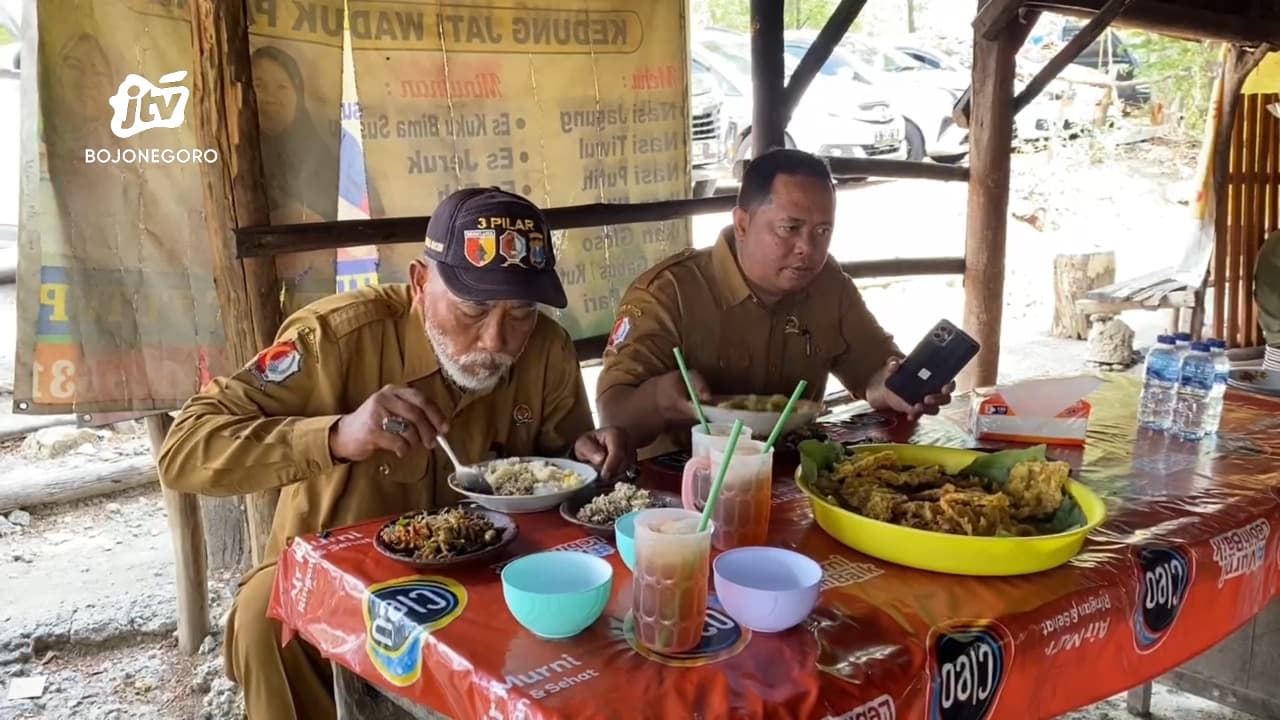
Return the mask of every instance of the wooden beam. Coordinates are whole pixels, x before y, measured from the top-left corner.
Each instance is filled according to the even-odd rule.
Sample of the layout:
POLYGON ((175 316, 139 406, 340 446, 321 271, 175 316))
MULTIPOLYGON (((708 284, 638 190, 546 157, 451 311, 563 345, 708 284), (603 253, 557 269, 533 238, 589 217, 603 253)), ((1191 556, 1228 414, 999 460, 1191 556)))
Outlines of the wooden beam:
POLYGON ((1076 35, 1045 64, 1014 99, 1013 112, 1014 116, 1028 105, 1065 69, 1086 49, 1105 32, 1115 18, 1135 1, 1133 0, 1107 0, 1106 5, 1083 26, 1076 35))
MULTIPOLYGON (((178 648, 184 655, 191 656, 197 653, 209 631, 209 610, 207 584, 206 546, 198 496, 176 492, 162 487, 165 508, 173 546, 177 589, 178 622, 177 627, 178 648)), ((145 417, 153 458, 157 457, 174 420, 166 413, 145 417)))
POLYGON ((865 5, 868 0, 841 0, 797 65, 783 91, 782 110, 782 125, 784 129, 789 122, 800 99, 806 91, 812 80, 830 57, 831 53, 843 38, 865 5))
MULTIPOLYGON (((243 366, 261 349, 271 345, 281 322, 274 262, 269 258, 237 260, 234 231, 236 227, 268 224, 269 211, 261 163, 257 108, 252 84, 246 3, 215 0, 194 0, 191 11, 193 48, 197 62, 193 85, 195 124, 198 146, 217 149, 220 162, 200 165, 207 232, 211 246, 214 276, 225 333, 227 354, 233 366, 243 366)), ((260 564, 278 493, 273 491, 249 497, 248 532, 253 564, 260 564)))
POLYGON ((965 256, 968 261, 964 277, 965 300, 964 327, 981 345, 981 351, 961 376, 960 387, 964 389, 994 384, 997 378, 1002 320, 1012 132, 1013 126, 1012 97, 1015 74, 1015 53, 1025 36, 1022 26, 1011 26, 995 41, 987 40, 975 32, 969 160, 971 171, 967 219, 965 256))
POLYGON ((989 41, 994 41, 1015 21, 1023 10, 1026 0, 988 0, 979 10, 972 24, 975 31, 978 35, 989 41))
MULTIPOLYGON (((921 276, 934 275, 960 275, 966 271, 966 260, 962 257, 927 257, 925 258, 897 258, 881 260, 849 262, 841 263, 841 269, 853 279, 921 276)), ((602 356, 608 341, 608 334, 578 339, 573 342, 579 363, 595 364, 602 356)))
MULTIPOLYGON (((1158 0, 1138 0, 1117 19, 1116 24, 1184 38, 1215 40, 1249 46, 1255 46, 1264 43, 1280 44, 1280 19, 1209 10, 1189 4, 1174 4, 1158 0)), ((1029 7, 1085 18, 1100 11, 1108 0, 1028 0, 1029 7)))
POLYGON ((751 134, 753 141, 753 158, 771 149, 785 147, 785 125, 782 108, 785 74, 783 33, 784 23, 784 0, 750 0, 751 38, 750 42, 753 92, 753 114, 751 134))
POLYGON ((858 158, 829 157, 825 159, 833 175, 838 178, 851 177, 867 177, 909 179, 923 179, 953 182, 968 182, 970 175, 970 169, 964 166, 921 162, 917 161, 858 158))
MULTIPOLYGON (((242 258, 259 258, 288 253, 349 247, 423 242, 429 216, 417 216, 271 226, 242 227, 236 230, 238 256, 242 258)), ((711 197, 622 204, 598 203, 544 210, 549 224, 557 230, 671 220, 696 215, 727 212, 735 206, 736 198, 730 194, 711 197)), ((834 174, 842 176, 926 179, 961 182, 969 180, 969 169, 961 166, 895 160, 850 158, 826 158, 834 174)))
MULTIPOLYGON (((1013 34, 1012 41, 1015 53, 1027 39, 1034 28, 1040 16, 1040 12, 1027 10, 1021 13, 1019 22, 1011 26, 1013 34)), ((952 119, 960 127, 969 129, 969 117, 971 110, 973 88, 971 84, 953 106, 952 119)))

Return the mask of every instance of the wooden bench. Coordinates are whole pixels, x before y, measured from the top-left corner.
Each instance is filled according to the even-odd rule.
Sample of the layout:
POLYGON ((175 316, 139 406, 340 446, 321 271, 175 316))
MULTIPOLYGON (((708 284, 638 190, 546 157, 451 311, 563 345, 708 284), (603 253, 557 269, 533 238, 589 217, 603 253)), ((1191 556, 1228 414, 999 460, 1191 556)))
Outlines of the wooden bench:
MULTIPOLYGON (((1194 317, 1202 291, 1172 277, 1174 273, 1174 268, 1168 268, 1086 292, 1085 297, 1076 301, 1076 309, 1083 314, 1108 314, 1113 315, 1132 310, 1145 310, 1150 311, 1171 310, 1169 329, 1170 333, 1182 331, 1182 315, 1184 310, 1191 310, 1194 317)), ((1197 328, 1188 328, 1195 335, 1197 328)))

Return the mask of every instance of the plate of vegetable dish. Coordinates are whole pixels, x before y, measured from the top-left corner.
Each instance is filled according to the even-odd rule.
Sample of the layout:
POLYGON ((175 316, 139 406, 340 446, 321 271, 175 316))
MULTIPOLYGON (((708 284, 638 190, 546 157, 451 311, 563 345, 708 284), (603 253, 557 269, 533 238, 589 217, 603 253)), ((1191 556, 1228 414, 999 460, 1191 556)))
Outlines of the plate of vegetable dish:
POLYGON ((894 445, 867 445, 848 449, 836 444, 809 441, 801 444, 801 466, 797 471, 797 484, 809 497, 817 524, 836 540, 867 555, 914 568, 961 575, 1006 576, 1039 572, 1066 563, 1078 554, 1087 535, 1106 518, 1105 504, 1091 489, 1071 478, 1069 464, 1047 460, 1044 446, 992 453, 932 446, 894 445))
POLYGON ((448 507, 435 511, 422 511, 407 513, 385 524, 375 536, 375 547, 384 555, 421 569, 432 569, 478 562, 495 556, 512 543, 518 535, 518 527, 512 518, 499 512, 478 508, 448 507))
POLYGON ((566 520, 597 536, 609 538, 614 537, 614 527, 618 518, 632 511, 654 508, 681 507, 681 498, 674 493, 642 489, 630 483, 618 482, 611 488, 596 488, 580 493, 560 504, 560 514, 566 520))
POLYGON ((483 507, 503 513, 521 513, 546 511, 554 508, 580 490, 596 482, 599 473, 588 464, 561 458, 516 457, 489 461, 478 466, 485 479, 494 490, 494 494, 472 492, 458 485, 453 474, 447 479, 451 488, 483 507))

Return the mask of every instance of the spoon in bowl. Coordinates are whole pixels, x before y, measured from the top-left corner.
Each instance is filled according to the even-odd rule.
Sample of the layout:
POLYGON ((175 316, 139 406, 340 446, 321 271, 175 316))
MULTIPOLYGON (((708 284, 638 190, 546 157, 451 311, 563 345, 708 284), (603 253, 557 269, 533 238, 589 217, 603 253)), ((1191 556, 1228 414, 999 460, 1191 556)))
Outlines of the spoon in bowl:
POLYGON ((492 495, 495 494, 493 488, 485 478, 483 473, 477 466, 465 465, 461 462, 445 436, 441 435, 437 437, 438 443, 452 462, 455 468, 454 476, 457 487, 473 493, 492 495))

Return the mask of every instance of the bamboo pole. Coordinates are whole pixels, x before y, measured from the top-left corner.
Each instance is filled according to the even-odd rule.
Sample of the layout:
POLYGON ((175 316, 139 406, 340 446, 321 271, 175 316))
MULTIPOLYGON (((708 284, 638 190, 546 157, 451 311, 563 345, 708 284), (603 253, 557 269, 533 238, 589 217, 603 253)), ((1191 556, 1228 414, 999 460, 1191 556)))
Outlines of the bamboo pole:
MULTIPOLYGON (((370 245, 422 243, 429 216, 417 216, 294 224, 290 225, 241 227, 236 230, 238 258, 256 258, 291 253, 370 245)), ((657 222, 703 214, 727 212, 736 204, 736 198, 732 194, 708 197, 622 204, 598 203, 547 209, 543 211, 550 226, 558 230, 644 222, 657 222)), ((899 160, 852 158, 829 158, 828 163, 835 175, 883 178, 920 179, 953 182, 966 182, 970 174, 967 167, 899 160)))
MULTIPOLYGON (((234 228, 269 223, 269 212, 261 166, 257 110, 252 84, 246 4, 213 0, 195 0, 192 4, 192 36, 197 66, 194 76, 194 110, 199 146, 217 149, 221 162, 201 165, 205 217, 228 352, 231 362, 243 366, 262 348, 271 344, 281 321, 274 264, 270 259, 236 260, 234 228)), ((279 493, 269 492, 248 497, 247 525, 253 563, 260 563, 279 493)))

